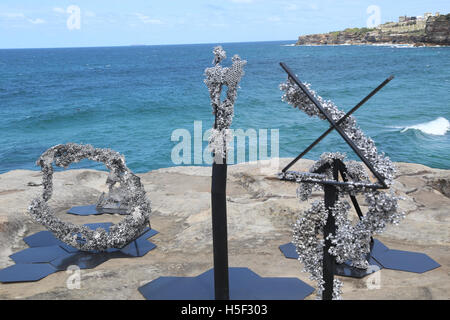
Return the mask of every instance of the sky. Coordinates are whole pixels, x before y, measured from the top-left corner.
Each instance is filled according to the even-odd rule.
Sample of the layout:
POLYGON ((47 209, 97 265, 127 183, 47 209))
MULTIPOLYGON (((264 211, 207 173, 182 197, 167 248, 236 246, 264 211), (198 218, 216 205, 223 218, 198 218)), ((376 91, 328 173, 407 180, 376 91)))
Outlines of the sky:
POLYGON ((450 13, 450 0, 425 1, 421 0, 306 0, 223 0, 219 1, 201 0, 55 0, 0 0, 0 48, 42 48, 67 47, 142 45, 243 42, 256 41, 295 40, 301 35, 341 30, 350 27, 365 27, 377 22, 397 21, 400 15, 417 16, 429 12, 450 13))

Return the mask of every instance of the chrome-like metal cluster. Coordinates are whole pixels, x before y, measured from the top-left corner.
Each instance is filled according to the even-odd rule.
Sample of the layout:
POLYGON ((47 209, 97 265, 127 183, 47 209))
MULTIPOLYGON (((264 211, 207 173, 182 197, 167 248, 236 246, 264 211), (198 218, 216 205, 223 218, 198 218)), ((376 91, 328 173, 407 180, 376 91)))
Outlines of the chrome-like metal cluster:
POLYGON ((103 192, 98 199, 96 204, 97 210, 113 213, 120 213, 129 209, 130 209, 130 203, 127 203, 127 199, 130 198, 125 196, 128 192, 128 188, 120 184, 116 185, 118 180, 111 177, 111 173, 106 182, 108 186, 108 192, 103 192))
MULTIPOLYGON (((395 174, 395 168, 391 160, 383 153, 379 153, 374 142, 370 137, 366 137, 362 130, 357 126, 356 119, 350 115, 339 125, 361 151, 364 156, 371 164, 378 173, 385 178, 385 182, 388 186, 391 185, 395 174)), ((289 78, 285 83, 280 84, 280 88, 283 92, 282 100, 295 107, 303 111, 311 117, 316 116, 322 119, 326 118, 300 88, 289 78)), ((322 106, 326 112, 330 115, 334 122, 338 122, 341 118, 345 116, 345 112, 337 107, 332 101, 323 99, 312 90, 310 85, 305 82, 305 85, 322 106)))
POLYGON ((247 62, 236 55, 232 59, 232 65, 229 67, 223 67, 219 64, 226 58, 226 53, 221 46, 214 48, 213 52, 215 57, 213 61, 214 67, 205 69, 205 78, 204 82, 207 86, 209 91, 213 113, 216 117, 215 125, 212 130, 209 140, 209 145, 210 149, 215 155, 216 159, 221 159, 226 157, 228 142, 233 138, 229 129, 233 120, 234 112, 234 105, 237 95, 237 91, 241 79, 244 74, 243 67, 247 62), (226 98, 221 102, 221 97, 223 86, 227 86, 226 98))
POLYGON ((37 165, 41 166, 43 177, 43 192, 41 196, 33 199, 28 209, 29 214, 38 222, 42 224, 60 240, 69 245, 80 250, 87 251, 95 250, 104 251, 110 248, 121 248, 137 238, 150 223, 149 218, 151 211, 151 206, 140 179, 127 168, 124 157, 120 154, 110 149, 98 149, 91 146, 69 143, 54 146, 43 153, 37 161, 37 165), (119 182, 123 193, 121 197, 122 201, 127 204, 128 215, 118 224, 110 226, 108 231, 102 228, 92 230, 85 226, 81 226, 62 221, 55 216, 54 212, 47 203, 51 198, 53 191, 53 161, 57 166, 66 168, 72 163, 81 161, 83 158, 104 163, 109 170, 108 183, 112 185, 119 182))

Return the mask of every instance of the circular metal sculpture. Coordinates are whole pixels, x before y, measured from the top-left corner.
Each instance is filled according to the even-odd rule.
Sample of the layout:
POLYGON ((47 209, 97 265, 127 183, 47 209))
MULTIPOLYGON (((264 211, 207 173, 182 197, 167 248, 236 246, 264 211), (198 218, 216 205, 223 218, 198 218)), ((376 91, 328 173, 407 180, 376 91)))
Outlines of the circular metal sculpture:
POLYGON ((124 157, 120 154, 110 149, 99 149, 89 145, 82 145, 70 143, 54 146, 43 153, 37 161, 37 165, 41 166, 41 170, 43 174, 43 192, 41 196, 33 199, 29 207, 28 211, 32 218, 43 225, 59 239, 69 245, 80 250, 87 251, 95 250, 104 251, 110 248, 121 248, 137 238, 150 223, 149 218, 151 207, 140 179, 127 168, 124 157), (112 185, 119 182, 122 190, 127 190, 123 195, 123 201, 128 205, 127 210, 129 214, 119 223, 110 227, 108 232, 103 227, 92 230, 85 226, 81 226, 62 221, 54 215, 54 211, 47 205, 53 193, 53 161, 57 166, 67 168, 71 163, 78 162, 83 159, 87 159, 103 163, 110 171, 107 184, 112 185))

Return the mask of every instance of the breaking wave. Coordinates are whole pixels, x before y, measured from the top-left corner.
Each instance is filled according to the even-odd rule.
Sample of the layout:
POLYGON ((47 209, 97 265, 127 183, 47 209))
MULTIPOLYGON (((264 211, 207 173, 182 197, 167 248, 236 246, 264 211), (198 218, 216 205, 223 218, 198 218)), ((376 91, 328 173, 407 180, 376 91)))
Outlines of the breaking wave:
POLYGON ((402 129, 401 132, 405 132, 409 130, 418 130, 424 133, 432 135, 445 135, 448 130, 449 132, 450 128, 450 123, 447 119, 442 117, 439 117, 436 119, 428 122, 422 123, 415 125, 409 126, 402 129))

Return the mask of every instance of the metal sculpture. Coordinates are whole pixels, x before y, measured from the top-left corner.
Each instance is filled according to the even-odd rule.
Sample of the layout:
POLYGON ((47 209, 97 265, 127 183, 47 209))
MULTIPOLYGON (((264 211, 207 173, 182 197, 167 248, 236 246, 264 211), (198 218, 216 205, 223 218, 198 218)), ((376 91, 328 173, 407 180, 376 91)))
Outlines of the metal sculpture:
POLYGON ((229 130, 234 116, 234 105, 240 80, 244 74, 243 68, 246 62, 241 60, 239 56, 235 55, 232 60, 234 62, 230 68, 224 68, 219 64, 226 58, 226 54, 222 47, 218 46, 213 51, 215 57, 213 62, 215 66, 205 70, 206 79, 204 81, 208 88, 215 118, 214 124, 209 141, 209 147, 214 156, 214 161, 212 167, 212 177, 211 198, 213 239, 214 255, 214 270, 215 298, 218 300, 229 300, 228 256, 227 233, 226 185, 227 175, 227 165, 226 160, 228 143, 232 137, 229 130), (228 87, 225 100, 221 102, 221 94, 224 86, 228 87))
POLYGON ((280 85, 280 89, 284 91, 283 100, 303 111, 310 116, 316 116, 329 122, 331 126, 325 133, 288 165, 279 175, 281 179, 299 182, 298 195, 301 200, 309 199, 313 189, 322 189, 325 193, 323 201, 314 202, 312 206, 297 222, 294 228, 294 241, 300 261, 304 263, 305 269, 318 284, 318 297, 325 299, 339 299, 342 283, 334 277, 336 262, 341 264, 349 260, 352 266, 361 269, 367 269, 369 265, 367 257, 371 250, 372 235, 383 231, 387 224, 400 222, 404 214, 398 210, 398 198, 394 194, 378 191, 382 189, 388 189, 393 181, 395 169, 390 159, 378 151, 372 139, 366 137, 351 114, 394 77, 390 77, 347 114, 338 108, 333 102, 323 99, 310 89, 310 85, 302 83, 297 77, 285 64, 281 63, 282 68, 288 73, 288 81, 280 85), (319 161, 314 164, 307 173, 288 171, 290 167, 310 150, 333 129, 339 133, 377 180, 373 182, 361 164, 354 161, 345 162, 345 155, 338 153, 324 153, 319 161), (339 199, 345 194, 349 194, 360 219, 354 226, 348 217, 349 202, 339 199), (355 197, 358 192, 364 194, 369 207, 367 214, 363 215, 355 197), (340 175, 343 181, 339 181, 340 175))
POLYGON ((234 115, 233 111, 238 85, 243 74, 243 67, 246 62, 234 55, 232 67, 225 68, 220 65, 221 61, 227 57, 225 52, 220 46, 213 49, 215 57, 213 62, 214 67, 205 69, 206 78, 204 82, 208 87, 215 117, 214 125, 210 140, 210 149, 214 154, 214 161, 212 171, 212 179, 211 198, 214 268, 194 277, 160 277, 139 288, 142 295, 148 299, 155 300, 205 300, 214 299, 219 300, 250 299, 254 300, 265 299, 299 300, 303 299, 312 293, 314 289, 299 279, 293 278, 263 278, 247 268, 229 268, 228 263, 226 192, 227 166, 226 161, 228 142, 231 137, 229 129, 234 115), (225 100, 221 102, 221 93, 224 86, 228 87, 225 100))
POLYGON ((41 166, 41 170, 43 174, 43 192, 41 196, 33 199, 28 211, 32 218, 43 225, 54 234, 56 238, 73 247, 83 251, 97 250, 104 251, 110 248, 122 248, 137 238, 150 224, 149 216, 151 211, 151 207, 140 179, 127 168, 124 157, 117 152, 107 149, 97 149, 89 145, 81 145, 70 143, 52 147, 43 153, 36 163, 41 166), (119 223, 110 227, 108 231, 101 227, 93 230, 85 226, 80 226, 65 222, 56 217, 48 204, 53 192, 53 185, 52 181, 53 173, 53 161, 57 166, 66 168, 72 163, 84 159, 88 159, 99 162, 103 162, 110 171, 108 180, 120 184, 124 191, 123 198, 128 205, 128 215, 119 223))

